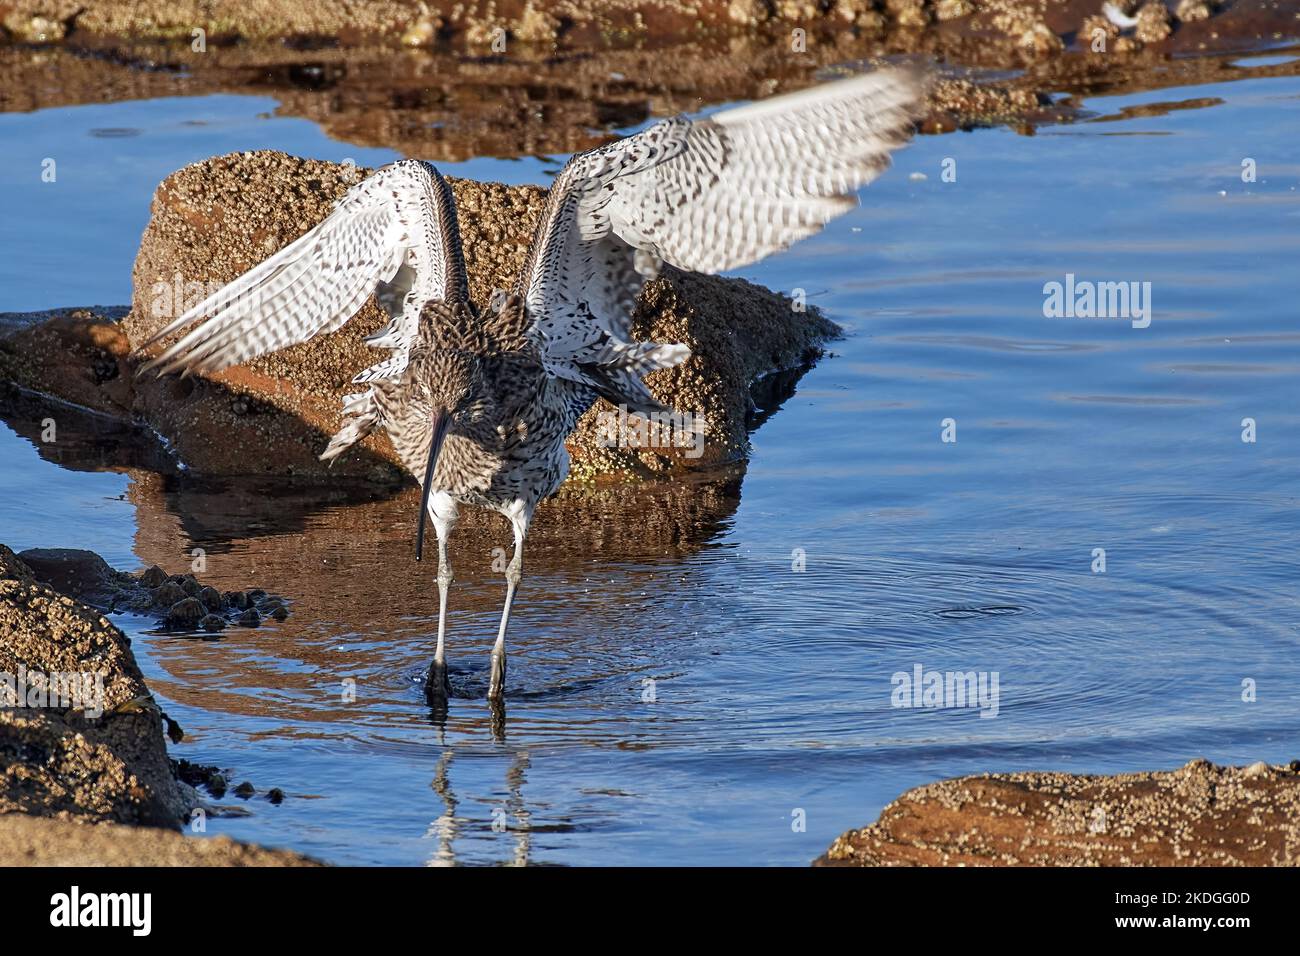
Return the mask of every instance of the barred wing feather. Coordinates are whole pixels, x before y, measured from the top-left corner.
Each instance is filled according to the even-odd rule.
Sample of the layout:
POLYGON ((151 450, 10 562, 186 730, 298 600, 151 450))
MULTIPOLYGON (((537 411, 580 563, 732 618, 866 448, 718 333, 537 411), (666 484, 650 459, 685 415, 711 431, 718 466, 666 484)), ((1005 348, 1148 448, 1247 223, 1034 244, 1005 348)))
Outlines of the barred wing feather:
POLYGON ((855 206, 850 194, 888 168, 890 152, 908 141, 924 95, 925 75, 913 68, 893 68, 720 112, 699 120, 677 118, 661 122, 631 137, 574 157, 556 180, 517 291, 524 296, 534 320, 534 331, 553 375, 595 388, 608 398, 633 405, 650 397, 639 377, 647 371, 676 365, 690 355, 685 346, 629 342, 635 295, 664 262, 685 270, 714 273, 750 264, 820 230, 827 222, 855 206))
POLYGON ((142 348, 185 330, 185 334, 144 366, 160 372, 214 372, 341 328, 375 292, 392 317, 390 325, 368 341, 395 350, 393 357, 356 377, 358 381, 401 373, 417 331, 421 306, 430 299, 467 299, 467 282, 451 188, 430 164, 406 159, 384 167, 348 191, 324 221, 160 330, 142 348))

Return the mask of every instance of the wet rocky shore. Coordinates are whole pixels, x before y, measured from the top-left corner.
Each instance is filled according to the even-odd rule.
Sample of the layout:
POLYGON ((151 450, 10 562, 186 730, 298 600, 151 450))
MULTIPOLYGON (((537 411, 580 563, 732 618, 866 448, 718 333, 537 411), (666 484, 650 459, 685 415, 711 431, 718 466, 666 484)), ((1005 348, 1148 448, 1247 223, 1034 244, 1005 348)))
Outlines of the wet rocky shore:
POLYGON ((875 824, 842 834, 815 863, 827 866, 1300 866, 1300 760, 1281 767, 1260 762, 1242 767, 1222 767, 1199 758, 1176 770, 1119 774, 1110 776, 1041 772, 978 775, 941 781, 910 790, 884 808, 875 824))
POLYGON ((806 86, 847 70, 904 56, 936 62, 940 70, 923 131, 940 132, 1001 123, 1029 133, 1043 123, 1088 121, 1076 97, 1107 91, 1128 92, 1294 73, 1297 63, 1240 63, 1241 52, 1294 44, 1298 24, 1286 4, 1247 0, 1226 4, 1211 0, 1118 0, 1122 28, 1103 15, 1103 0, 834 0, 818 4, 748 0, 607 0, 595 3, 451 4, 404 2, 297 4, 144 4, 20 0, 0 8, 0 111, 28 110, 66 105, 222 92, 276 96, 279 114, 306 117, 337 139, 441 162, 477 157, 571 153, 607 141, 611 130, 722 102, 762 97, 806 86))
POLYGON ((96 573, 73 573, 67 563, 60 568, 38 560, 39 573, 9 549, 0 544, 0 748, 0 865, 305 865, 313 862, 297 854, 244 845, 227 838, 188 840, 180 831, 208 810, 196 790, 181 779, 168 756, 164 732, 180 736, 151 695, 131 651, 130 640, 94 607, 51 586, 49 580, 78 593, 126 586, 129 576, 103 570, 83 559, 81 567, 96 573))
MULTIPOLYGON (((277 97, 282 113, 310 118, 338 139, 436 160, 574 152, 655 116, 802 87, 860 65, 913 54, 942 63, 923 133, 1002 123, 1029 134, 1045 123, 1089 122, 1079 98, 1297 72, 1300 60, 1254 66, 1237 61, 1243 50, 1294 49, 1298 22, 1282 3, 1118 2, 1131 27, 1107 19, 1098 0, 838 0, 831 3, 607 0, 591 3, 234 3, 13 0, 0 8, 0 111, 224 91, 277 97)), ((92 466, 135 468, 141 556, 177 570, 175 541, 221 535, 204 504, 231 487, 201 483, 254 478, 297 489, 294 501, 249 494, 269 528, 298 523, 346 484, 402 499, 394 512, 414 519, 417 498, 381 433, 329 470, 317 461, 354 373, 376 359, 360 340, 384 322, 375 303, 339 333, 207 379, 136 378, 135 347, 212 284, 226 282, 311 227, 366 170, 268 152, 222 155, 177 171, 160 184, 136 262, 132 304, 0 317, 0 403, 19 432, 38 431, 44 415, 89 417, 114 434, 116 458, 92 466)), ((362 534, 399 536, 378 505, 364 504, 313 529, 278 580, 209 587, 200 572, 117 571, 89 552, 45 548, 19 556, 0 545, 0 674, 100 673, 102 713, 91 717, 84 707, 0 706, 0 864, 304 865, 307 857, 228 841, 188 839, 181 831, 224 780, 168 757, 167 736, 178 734, 154 701, 123 633, 102 614, 125 609, 200 640, 292 614, 332 555, 362 534)), ((844 833, 817 865, 1296 865, 1300 851, 1300 766, 1220 767, 1198 759, 1176 770, 1102 776, 1036 772, 979 775, 925 785, 899 796, 871 825, 844 833)), ((688 342, 695 358, 650 382, 661 401, 708 417, 707 442, 698 458, 678 448, 606 448, 595 408, 573 437, 574 479, 553 507, 577 530, 567 540, 539 527, 536 556, 557 563, 576 545, 612 548, 626 534, 669 558, 688 552, 734 512, 736 495, 712 476, 744 466, 748 435, 769 406, 755 400, 755 384, 800 372, 834 341, 836 325, 783 290, 669 271, 642 293, 634 332, 641 338, 688 342), (603 486, 605 479, 681 482, 667 504, 603 486), (634 528, 607 518, 634 510, 645 516, 634 528)), ((545 195, 540 189, 454 180, 474 296, 481 303, 518 268, 545 195)), ((1197 100, 1142 106, 1149 113, 1214 105, 1197 100)), ((465 535, 481 530, 482 516, 468 515, 465 535)))

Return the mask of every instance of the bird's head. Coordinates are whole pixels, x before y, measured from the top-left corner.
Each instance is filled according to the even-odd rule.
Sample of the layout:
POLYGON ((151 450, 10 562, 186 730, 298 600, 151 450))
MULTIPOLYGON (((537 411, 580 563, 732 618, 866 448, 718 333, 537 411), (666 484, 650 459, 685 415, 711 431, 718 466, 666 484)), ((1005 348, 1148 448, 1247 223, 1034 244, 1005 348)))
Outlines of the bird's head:
POLYGON ((412 427, 428 435, 427 458, 424 462, 421 502, 416 545, 416 559, 421 560, 425 524, 435 469, 446 437, 451 431, 470 436, 475 430, 475 423, 486 417, 491 403, 491 392, 487 385, 479 356, 459 350, 431 350, 410 366, 402 418, 412 427))

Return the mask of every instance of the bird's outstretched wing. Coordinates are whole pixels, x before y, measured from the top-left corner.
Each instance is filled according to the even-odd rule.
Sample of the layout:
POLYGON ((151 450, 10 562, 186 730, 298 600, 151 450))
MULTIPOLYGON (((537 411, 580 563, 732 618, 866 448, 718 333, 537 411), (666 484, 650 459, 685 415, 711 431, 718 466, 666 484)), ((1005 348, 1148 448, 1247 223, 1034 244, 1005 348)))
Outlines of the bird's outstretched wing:
POLYGON ((892 68, 690 120, 681 117, 661 122, 633 136, 574 157, 557 178, 516 291, 524 296, 551 374, 590 386, 613 401, 648 400, 655 407, 639 377, 646 371, 676 365, 690 355, 685 346, 629 342, 632 308, 642 285, 665 262, 685 270, 714 273, 752 263, 811 234, 856 204, 850 193, 888 168, 890 152, 907 142, 924 97, 925 74, 914 68, 892 68))
POLYGON ((405 159, 381 168, 341 197, 331 214, 307 233, 177 318, 140 347, 145 348, 168 336, 189 328, 187 333, 141 368, 157 368, 160 374, 175 371, 214 372, 339 328, 354 316, 373 292, 393 318, 387 327, 367 340, 370 344, 395 350, 391 357, 357 376, 357 382, 401 374, 417 332, 420 310, 427 300, 467 300, 467 281, 451 188, 431 164, 405 159))

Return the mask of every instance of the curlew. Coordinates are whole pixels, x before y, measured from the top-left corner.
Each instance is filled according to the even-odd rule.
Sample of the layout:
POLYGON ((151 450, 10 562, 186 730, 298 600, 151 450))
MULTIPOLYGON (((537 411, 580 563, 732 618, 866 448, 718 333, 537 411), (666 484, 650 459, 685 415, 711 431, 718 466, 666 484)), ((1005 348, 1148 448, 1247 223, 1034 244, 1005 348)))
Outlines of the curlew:
POLYGON ((709 274, 747 265, 817 231, 856 203, 851 193, 887 169, 890 152, 908 141, 923 97, 924 75, 912 68, 891 68, 693 119, 676 117, 572 158, 553 182, 525 264, 511 291, 497 290, 484 310, 471 303, 451 188, 430 163, 407 159, 383 167, 349 190, 323 222, 159 331, 142 349, 178 332, 186 333, 141 368, 208 374, 340 328, 374 293, 392 321, 366 341, 390 353, 354 378, 360 389, 344 399, 345 422, 320 456, 329 461, 383 426, 403 464, 423 487, 415 554, 420 559, 427 517, 437 537, 439 606, 436 648, 425 684, 430 697, 445 700, 449 690, 445 655, 448 593, 452 578, 447 546, 462 504, 491 508, 509 519, 515 540, 497 636, 491 652, 489 699, 499 703, 504 695, 507 627, 521 578, 525 538, 539 502, 554 493, 569 471, 565 439, 598 396, 641 416, 671 412, 653 398, 642 376, 688 359, 686 345, 632 342, 630 328, 637 293, 665 265, 709 274))

